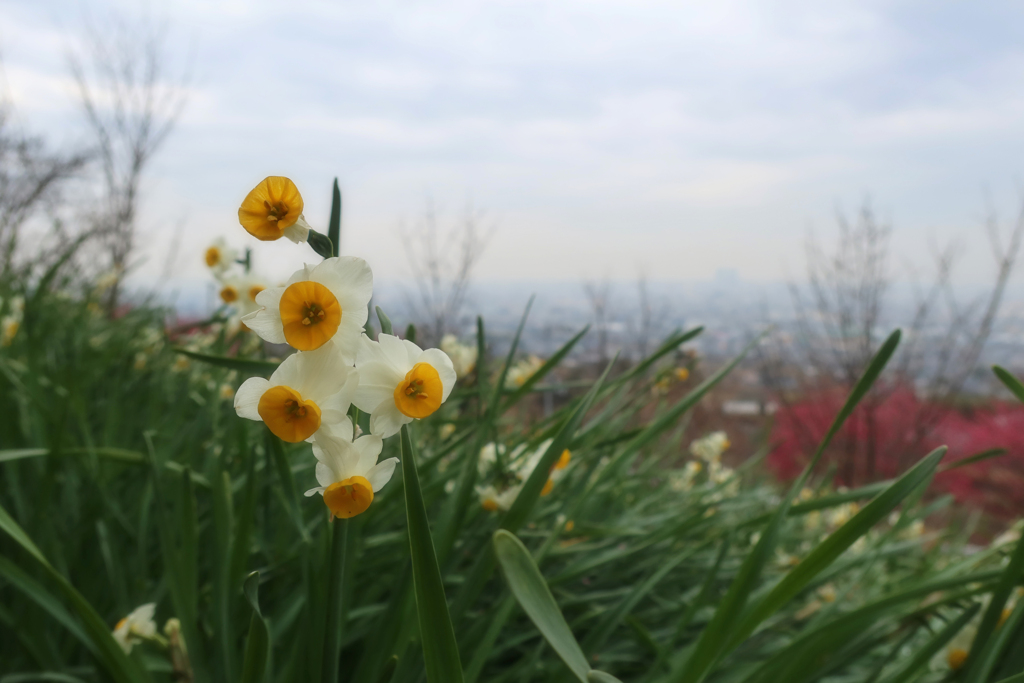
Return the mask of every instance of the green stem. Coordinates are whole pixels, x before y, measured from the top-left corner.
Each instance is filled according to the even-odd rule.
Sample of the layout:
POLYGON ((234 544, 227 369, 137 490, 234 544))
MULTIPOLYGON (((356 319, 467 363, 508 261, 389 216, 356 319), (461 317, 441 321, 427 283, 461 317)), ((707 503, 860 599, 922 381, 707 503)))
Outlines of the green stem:
POLYGON ((327 597, 327 610, 322 669, 322 683, 337 683, 338 679, 343 616, 342 589, 345 578, 345 552, 348 528, 347 519, 331 519, 332 535, 327 597))

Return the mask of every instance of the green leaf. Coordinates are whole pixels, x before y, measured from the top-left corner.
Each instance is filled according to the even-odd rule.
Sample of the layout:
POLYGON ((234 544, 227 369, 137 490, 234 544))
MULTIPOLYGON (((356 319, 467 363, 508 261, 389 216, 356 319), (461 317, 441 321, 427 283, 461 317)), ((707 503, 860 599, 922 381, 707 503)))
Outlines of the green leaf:
POLYGON ((340 240, 342 199, 337 177, 333 181, 332 194, 332 203, 328 227, 328 238, 332 245, 334 256, 340 256, 340 240))
POLYGON ((571 631, 530 553, 515 535, 500 528, 493 536, 494 551, 509 588, 524 611, 550 645, 580 682, 588 683, 588 675, 591 670, 583 651, 571 631))
POLYGON ((212 365, 238 371, 243 374, 256 375, 263 377, 269 377, 277 368, 279 363, 275 362, 224 356, 205 354, 192 351, 179 347, 173 347, 173 351, 190 358, 212 365))
POLYGON ((112 460, 133 463, 144 463, 144 455, 138 451, 116 448, 96 447, 98 448, 62 448, 58 450, 54 450, 47 448, 33 448, 0 450, 0 462, 6 462, 48 455, 52 453, 56 455, 84 455, 89 454, 112 460))
POLYGON ((681 683, 696 683, 704 679, 732 641, 731 636, 745 609, 750 594, 758 584, 762 572, 772 556, 783 523, 794 500, 834 436, 883 370, 899 343, 900 333, 897 329, 885 341, 859 380, 811 459, 776 510, 757 544, 746 556, 728 591, 720 603, 711 621, 704 629, 690 656, 672 679, 681 683))
POLYGON ((401 427, 401 456, 409 541, 418 618, 427 679, 428 683, 463 683, 463 673, 442 580, 431 537, 430 529, 419 481, 415 454, 408 424, 401 427))
POLYGON ((954 620, 948 624, 913 655, 905 665, 885 680, 885 683, 907 683, 926 671, 931 659, 961 631, 980 609, 980 604, 975 603, 963 612, 954 620))
POLYGON ((520 338, 533 303, 536 296, 531 295, 528 301, 511 343, 505 362, 502 367, 493 390, 493 395, 488 405, 489 410, 487 419, 488 423, 493 423, 498 414, 501 403, 501 397, 509 370, 510 369, 519 344, 520 338))
POLYGON ((590 683, 621 683, 621 681, 615 677, 605 672, 597 670, 592 670, 588 672, 586 680, 590 683))
POLYGON ((243 587, 244 594, 252 609, 249 632, 246 641, 241 678, 241 683, 262 683, 265 678, 265 673, 270 650, 270 638, 268 628, 259 608, 258 593, 260 573, 256 571, 248 575, 244 582, 243 587))
POLYGON ((974 641, 983 645, 979 648, 972 648, 964 667, 964 674, 962 680, 966 683, 982 683, 987 680, 997 663, 999 652, 995 649, 1001 641, 993 636, 999 624, 1003 610, 1012 591, 1024 575, 1024 538, 1018 540, 1009 561, 993 591, 987 608, 978 627, 974 641))
POLYGON ((383 311, 380 306, 376 306, 375 308, 377 316, 381 326, 381 333, 391 335, 393 335, 393 328, 391 320, 388 317, 383 311))
MULTIPOLYGON (((97 652, 99 661, 108 674, 118 683, 142 683, 150 681, 149 675, 127 656, 112 636, 111 628, 96 612, 80 593, 48 562, 43 554, 6 510, 0 505, 0 530, 5 533, 30 556, 53 582, 82 624, 82 630, 92 642, 92 648, 97 652)), ((40 594, 26 593, 26 597, 34 600, 40 594)), ((45 609, 47 605, 36 602, 45 609)))
POLYGON ((281 440, 267 429, 265 433, 265 443, 271 454, 281 485, 287 510, 293 522, 303 541, 308 542, 310 537, 304 521, 300 501, 291 468, 284 450, 281 440))
POLYGON ((341 639, 344 616, 343 605, 343 586, 346 579, 346 555, 347 535, 349 522, 345 519, 332 519, 329 525, 331 532, 331 549, 326 600, 326 622, 324 632, 323 661, 321 670, 323 683, 337 683, 340 661, 341 639))
POLYGON ((1001 366, 995 365, 992 369, 997 378, 1011 391, 1017 399, 1024 403, 1024 385, 1012 374, 1001 366))
POLYGON ((534 386, 562 361, 589 330, 589 325, 587 325, 560 348, 531 375, 524 383, 505 399, 502 410, 506 410, 517 403, 520 399, 531 391, 534 386))
POLYGON ((727 649, 734 647, 752 634, 758 625, 788 602, 807 586, 813 578, 826 568, 876 524, 883 519, 906 497, 931 477, 947 449, 943 446, 935 450, 900 477, 895 483, 881 493, 846 523, 813 549, 809 555, 788 573, 765 598, 755 605, 736 628, 727 649))

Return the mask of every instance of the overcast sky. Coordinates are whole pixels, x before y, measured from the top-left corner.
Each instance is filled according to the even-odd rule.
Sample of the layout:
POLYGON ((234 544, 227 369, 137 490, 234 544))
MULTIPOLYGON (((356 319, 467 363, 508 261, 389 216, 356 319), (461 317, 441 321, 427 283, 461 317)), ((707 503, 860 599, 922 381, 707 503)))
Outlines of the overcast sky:
MULTIPOLYGON (((988 193, 1007 221, 1015 216, 1024 162, 1024 6, 1001 2, 664 2, 583 0, 555 2, 290 2, 186 0, 153 6, 169 23, 171 61, 181 65, 193 44, 195 57, 188 105, 177 129, 151 169, 144 200, 143 227, 153 234, 150 264, 166 250, 168 233, 183 224, 181 272, 201 274, 200 251, 220 233, 239 245, 251 243, 236 222, 236 208, 248 190, 267 174, 295 178, 306 201, 306 216, 315 227, 326 223, 331 179, 339 175, 346 201, 343 251, 367 257, 379 278, 401 277, 405 268, 396 226, 414 219, 430 198, 454 219, 470 201, 497 227, 478 274, 482 279, 576 279, 606 275, 631 279, 640 268, 657 280, 708 278, 721 268, 734 268, 747 280, 779 280, 802 269, 802 242, 809 229, 828 237, 836 207, 854 210, 868 194, 881 214, 894 221, 896 251, 917 259, 927 252, 927 239, 963 241, 962 277, 985 281, 991 260, 980 229, 988 193)), ((87 14, 100 26, 112 10, 138 13, 138 3, 8 1, 0 6, 3 76, 21 127, 59 142, 86 141, 64 56, 87 14)), ((303 259, 304 247, 275 247, 257 254, 271 272, 286 272, 303 259)))

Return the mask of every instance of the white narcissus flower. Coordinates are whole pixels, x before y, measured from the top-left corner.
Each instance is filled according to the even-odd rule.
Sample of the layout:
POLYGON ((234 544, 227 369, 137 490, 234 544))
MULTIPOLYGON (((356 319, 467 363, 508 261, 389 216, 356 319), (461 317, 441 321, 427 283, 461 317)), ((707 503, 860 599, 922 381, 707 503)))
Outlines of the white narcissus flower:
POLYGON ((260 309, 242 318, 242 322, 266 341, 273 343, 286 343, 301 351, 315 350, 333 339, 347 364, 353 362, 357 345, 368 315, 367 306, 372 295, 372 273, 365 260, 355 257, 331 257, 312 267, 308 265, 293 274, 285 286, 265 289, 254 298, 260 309))
POLYGON ((223 237, 219 237, 205 250, 205 263, 218 278, 235 263, 237 256, 237 252, 234 248, 229 247, 223 237))
POLYGON ((731 445, 725 432, 721 431, 716 431, 692 442, 689 449, 692 455, 708 462, 718 461, 725 450, 731 445))
POLYGON ((364 512, 372 502, 375 492, 379 491, 391 478, 399 458, 390 458, 378 463, 377 460, 382 450, 383 442, 379 436, 367 435, 354 440, 351 422, 346 418, 329 430, 321 430, 313 439, 313 453, 317 460, 316 477, 320 486, 306 491, 305 496, 311 496, 320 492, 333 516, 344 519, 350 518, 364 512))
POLYGON ((130 653, 133 646, 143 640, 152 638, 156 633, 157 628, 154 619, 155 603, 148 603, 137 608, 118 622, 112 633, 114 638, 126 653, 130 653))
POLYGON ((455 370, 458 378, 462 378, 471 372, 475 367, 478 354, 478 348, 474 345, 462 344, 455 335, 449 334, 443 337, 440 344, 441 350, 447 354, 452 361, 455 370))
POLYGON ((239 417, 265 422, 272 433, 287 442, 301 442, 313 436, 322 425, 335 425, 347 419, 347 412, 359 381, 356 371, 344 362, 332 343, 319 350, 294 354, 285 359, 268 380, 260 377, 251 377, 240 386, 235 395, 234 406, 239 417))
POLYGON ((370 433, 386 438, 397 433, 403 425, 428 416, 435 412, 448 397, 456 381, 456 374, 450 359, 439 349, 423 350, 412 342, 388 334, 380 334, 378 343, 361 335, 356 358, 356 368, 360 376, 359 385, 352 402, 361 410, 371 414, 370 433))
POLYGON ((496 487, 492 485, 484 486, 477 486, 476 490, 482 509, 489 511, 508 511, 511 507, 518 495, 522 487, 522 484, 517 484, 498 492, 496 487))

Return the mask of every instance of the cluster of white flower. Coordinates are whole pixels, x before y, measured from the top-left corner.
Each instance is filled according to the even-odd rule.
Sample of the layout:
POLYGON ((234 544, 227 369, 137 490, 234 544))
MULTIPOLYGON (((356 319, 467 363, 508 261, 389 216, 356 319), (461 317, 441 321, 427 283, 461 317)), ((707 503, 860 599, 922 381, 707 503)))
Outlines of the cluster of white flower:
POLYGON ((242 318, 258 310, 260 307, 256 300, 257 295, 268 287, 266 280, 251 273, 247 261, 244 266, 238 260, 238 251, 228 245, 223 238, 218 238, 205 251, 205 262, 219 285, 218 295, 222 302, 231 307, 233 312, 228 321, 228 329, 234 331, 238 329, 242 318))
MULTIPOLYGON (((24 298, 20 296, 12 296, 8 302, 6 313, 0 319, 0 346, 10 346, 18 331, 22 322, 24 314, 24 298)), ((4 303, 2 298, 0 298, 0 311, 4 310, 4 303)))
MULTIPOLYGON (((307 496, 320 493, 334 517, 348 518, 366 511, 378 490, 390 480, 398 458, 378 462, 384 439, 397 434, 403 425, 433 414, 449 396, 457 378, 451 359, 439 349, 424 350, 410 341, 383 333, 374 342, 363 333, 373 286, 371 269, 362 258, 332 257, 315 266, 308 265, 294 273, 284 286, 264 289, 254 295, 256 310, 242 316, 241 322, 267 342, 290 345, 298 351, 285 359, 269 378, 251 377, 235 393, 234 406, 239 417, 265 422, 272 433, 287 442, 310 441, 317 461, 316 476, 319 486, 306 491, 307 496), (351 404, 370 415, 370 435, 357 438, 348 414, 351 404)), ((302 201, 297 189, 288 178, 270 177, 251 192, 238 211, 241 224, 256 238, 267 241, 284 237, 303 242, 311 231, 301 217, 302 201)))
POLYGON ((544 365, 544 360, 534 355, 530 355, 514 364, 507 372, 505 386, 508 388, 517 388, 522 386, 544 365))
POLYGON ((733 469, 722 464, 721 455, 731 445, 725 432, 717 431, 693 441, 689 448, 690 452, 696 459, 688 461, 681 470, 669 474, 669 486, 674 491, 680 492, 689 491, 693 489, 702 473, 706 473, 706 482, 713 485, 714 489, 706 499, 713 503, 738 495, 739 481, 733 469))
POLYGON ((440 343, 440 348, 451 359, 458 378, 462 378, 472 372, 475 367, 478 355, 478 350, 476 345, 462 344, 455 335, 449 334, 443 337, 440 343))
MULTIPOLYGON (((504 455, 505 447, 490 442, 481 449, 478 461, 478 472, 482 478, 492 480, 489 484, 476 486, 476 491, 482 507, 489 511, 508 511, 522 490, 523 485, 537 467, 553 440, 548 438, 529 453, 525 443, 519 445, 509 453, 504 469, 499 466, 499 455, 504 455)), ((541 492, 541 496, 547 496, 553 489, 555 484, 564 476, 571 461, 571 452, 566 448, 548 473, 548 478, 541 492)))

